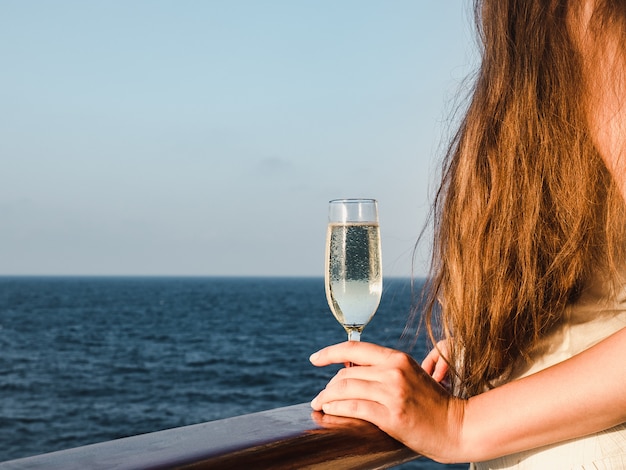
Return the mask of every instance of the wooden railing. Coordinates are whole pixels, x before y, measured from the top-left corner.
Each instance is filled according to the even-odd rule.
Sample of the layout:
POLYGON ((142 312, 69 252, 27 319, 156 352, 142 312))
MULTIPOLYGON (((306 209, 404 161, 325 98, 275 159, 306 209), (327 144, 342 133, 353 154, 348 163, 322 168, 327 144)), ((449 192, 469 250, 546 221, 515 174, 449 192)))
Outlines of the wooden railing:
POLYGON ((105 469, 129 470, 142 469, 245 469, 355 469, 387 468, 418 458, 416 454, 369 423, 352 419, 339 419, 312 412, 307 403, 257 413, 146 434, 0 463, 0 469, 92 470, 105 469))

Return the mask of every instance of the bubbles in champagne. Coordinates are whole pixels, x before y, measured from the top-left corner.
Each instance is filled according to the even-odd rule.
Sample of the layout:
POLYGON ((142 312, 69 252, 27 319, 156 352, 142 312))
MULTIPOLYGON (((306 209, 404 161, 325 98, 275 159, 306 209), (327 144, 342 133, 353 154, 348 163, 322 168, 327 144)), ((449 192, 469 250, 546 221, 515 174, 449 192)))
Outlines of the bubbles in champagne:
POLYGON ((380 233, 378 224, 368 223, 329 224, 327 240, 326 273, 326 294, 331 309, 337 320, 347 328, 351 327, 360 331, 369 321, 378 307, 382 292, 382 277, 380 233))

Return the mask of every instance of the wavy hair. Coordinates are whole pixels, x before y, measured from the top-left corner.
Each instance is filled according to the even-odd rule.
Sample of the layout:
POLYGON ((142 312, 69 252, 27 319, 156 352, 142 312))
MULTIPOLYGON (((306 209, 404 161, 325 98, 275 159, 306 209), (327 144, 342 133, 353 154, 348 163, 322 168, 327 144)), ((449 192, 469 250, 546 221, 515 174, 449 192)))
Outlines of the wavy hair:
MULTIPOLYGON (((477 0, 474 6, 482 57, 466 112, 444 160, 441 184, 433 204, 434 240, 431 270, 426 291, 428 296, 423 317, 434 344, 437 329, 443 328, 443 337, 453 337, 449 361, 455 388, 461 396, 474 396, 509 376, 516 360, 527 358, 537 341, 561 323, 566 306, 576 300, 598 266, 614 271, 624 256, 626 214, 622 197, 591 139, 583 98, 582 57, 568 30, 568 2, 564 0, 477 0)), ((623 33, 626 20, 626 1, 605 0, 596 6, 598 20, 623 33)))

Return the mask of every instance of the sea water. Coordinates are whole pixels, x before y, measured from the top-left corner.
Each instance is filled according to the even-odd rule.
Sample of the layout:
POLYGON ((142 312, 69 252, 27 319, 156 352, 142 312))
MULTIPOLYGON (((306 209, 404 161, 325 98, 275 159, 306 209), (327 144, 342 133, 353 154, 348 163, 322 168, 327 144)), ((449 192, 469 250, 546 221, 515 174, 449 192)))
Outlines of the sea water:
MULTIPOLYGON (((307 357, 321 347, 346 340, 344 331, 328 310, 322 278, 280 278, 0 277, 0 461, 27 456, 311 401, 337 369, 312 367, 307 357)), ((409 279, 386 279, 380 308, 363 333, 363 340, 400 348, 406 343, 399 341, 412 305, 412 288, 409 279)), ((468 466, 444 466, 422 459, 401 467, 415 469, 464 468, 468 466)), ((420 361, 425 353, 426 340, 419 340, 411 353, 420 361)))

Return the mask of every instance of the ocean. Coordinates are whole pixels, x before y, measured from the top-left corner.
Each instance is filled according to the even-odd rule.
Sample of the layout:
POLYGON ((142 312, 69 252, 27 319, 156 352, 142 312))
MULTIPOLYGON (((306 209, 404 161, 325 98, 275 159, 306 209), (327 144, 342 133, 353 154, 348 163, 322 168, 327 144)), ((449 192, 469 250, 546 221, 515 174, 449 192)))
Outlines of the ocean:
MULTIPOLYGON (((8 460, 140 434, 311 401, 336 371, 333 367, 318 369, 309 364, 308 355, 322 347, 345 340, 345 333, 327 308, 322 278, 80 277, 0 277, 0 461, 8 460)), ((412 302, 411 281, 404 279, 386 279, 381 304, 377 313, 364 332, 361 339, 406 350, 401 337, 412 302)), ((468 465, 441 465, 422 458, 398 469, 466 469, 468 465)), ((411 353, 420 361, 425 353, 426 341, 419 341, 411 353)))

